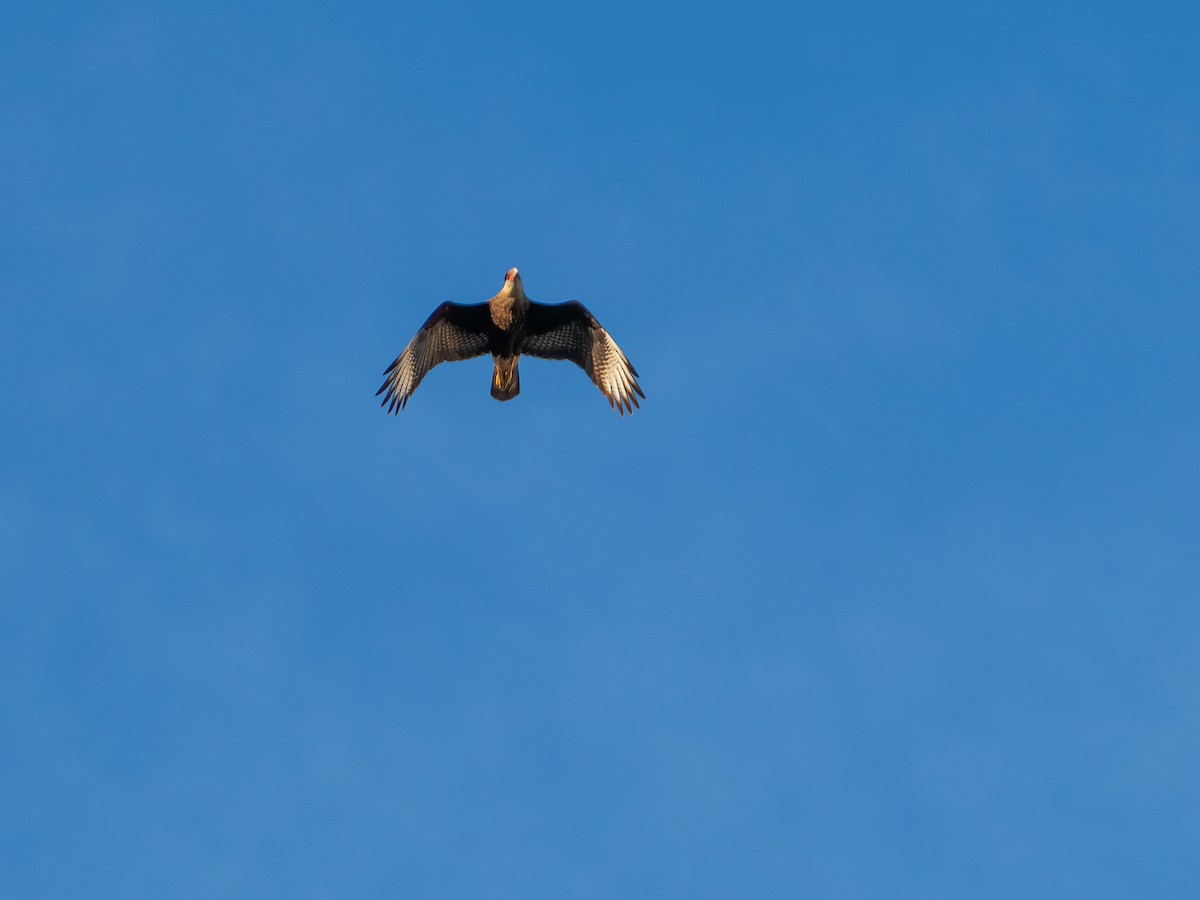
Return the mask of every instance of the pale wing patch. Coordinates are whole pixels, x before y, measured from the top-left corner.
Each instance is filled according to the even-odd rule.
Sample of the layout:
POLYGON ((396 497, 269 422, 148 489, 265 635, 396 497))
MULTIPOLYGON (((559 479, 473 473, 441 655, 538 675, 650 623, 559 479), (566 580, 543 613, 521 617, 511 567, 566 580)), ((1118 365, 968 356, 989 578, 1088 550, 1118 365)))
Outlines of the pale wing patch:
POLYGON ((582 304, 574 303, 558 305, 533 304, 534 316, 560 318, 560 323, 540 333, 529 335, 523 350, 528 355, 551 359, 568 359, 580 366, 608 400, 611 406, 623 415, 639 407, 637 398, 645 396, 636 380, 637 372, 609 334, 582 304))
POLYGON ((388 413, 397 413, 406 406, 409 399, 427 373, 440 362, 466 359, 483 354, 488 346, 486 334, 472 332, 459 327, 443 318, 424 326, 385 372, 385 381, 375 396, 385 394, 381 405, 388 405, 388 413))
POLYGON ((611 336, 600 326, 593 329, 592 366, 592 378, 613 407, 623 416, 627 412, 632 413, 634 408, 640 408, 637 397, 646 397, 636 381, 637 373, 611 336))

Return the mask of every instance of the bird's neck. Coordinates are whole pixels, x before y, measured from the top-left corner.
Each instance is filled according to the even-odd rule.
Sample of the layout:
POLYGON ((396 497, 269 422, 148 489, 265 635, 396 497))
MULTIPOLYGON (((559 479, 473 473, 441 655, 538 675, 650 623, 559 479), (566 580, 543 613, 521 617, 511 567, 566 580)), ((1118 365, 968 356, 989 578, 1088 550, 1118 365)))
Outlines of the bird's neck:
POLYGON ((503 330, 507 330, 513 327, 514 321, 518 322, 523 321, 529 302, 520 287, 515 287, 498 293, 490 302, 489 307, 492 319, 495 325, 503 330))

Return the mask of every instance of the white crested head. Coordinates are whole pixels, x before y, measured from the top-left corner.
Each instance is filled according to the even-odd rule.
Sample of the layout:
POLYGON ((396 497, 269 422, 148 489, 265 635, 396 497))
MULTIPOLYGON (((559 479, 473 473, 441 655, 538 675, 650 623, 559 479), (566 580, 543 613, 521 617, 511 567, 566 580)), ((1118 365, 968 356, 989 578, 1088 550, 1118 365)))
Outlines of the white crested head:
POLYGON ((508 270, 505 276, 505 282, 520 282, 520 277, 518 268, 514 267, 508 270))

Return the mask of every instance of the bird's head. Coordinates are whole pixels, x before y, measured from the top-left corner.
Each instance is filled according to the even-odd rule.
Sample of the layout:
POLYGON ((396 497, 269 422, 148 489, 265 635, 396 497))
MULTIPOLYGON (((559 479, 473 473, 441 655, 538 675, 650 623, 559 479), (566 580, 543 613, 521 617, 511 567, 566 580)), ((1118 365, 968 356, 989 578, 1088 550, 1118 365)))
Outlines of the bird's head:
POLYGON ((506 272, 504 286, 501 291, 519 300, 524 297, 524 291, 521 277, 517 268, 513 267, 506 272))

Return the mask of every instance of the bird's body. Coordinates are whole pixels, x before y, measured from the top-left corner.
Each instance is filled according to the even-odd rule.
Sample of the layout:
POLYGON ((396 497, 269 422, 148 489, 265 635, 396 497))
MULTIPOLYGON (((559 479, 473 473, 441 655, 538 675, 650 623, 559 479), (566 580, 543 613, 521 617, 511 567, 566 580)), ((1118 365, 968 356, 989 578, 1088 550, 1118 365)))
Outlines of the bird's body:
POLYGON ((504 286, 499 293, 488 301, 488 310, 493 327, 489 332, 489 349, 494 359, 494 372, 491 393, 497 400, 504 401, 514 398, 519 392, 519 376, 517 365, 523 346, 530 303, 524 293, 522 281, 514 268, 507 273, 504 286))
POLYGON ((573 361, 583 369, 622 415, 638 406, 637 396, 645 396, 636 380, 638 374, 609 335, 581 303, 544 304, 528 300, 517 268, 507 271, 503 288, 485 304, 459 304, 447 301, 437 308, 385 373, 386 379, 376 395, 383 394, 389 413, 403 408, 427 372, 441 362, 460 360, 491 353, 494 365, 491 393, 498 401, 510 400, 520 392, 518 362, 521 355, 573 361))

